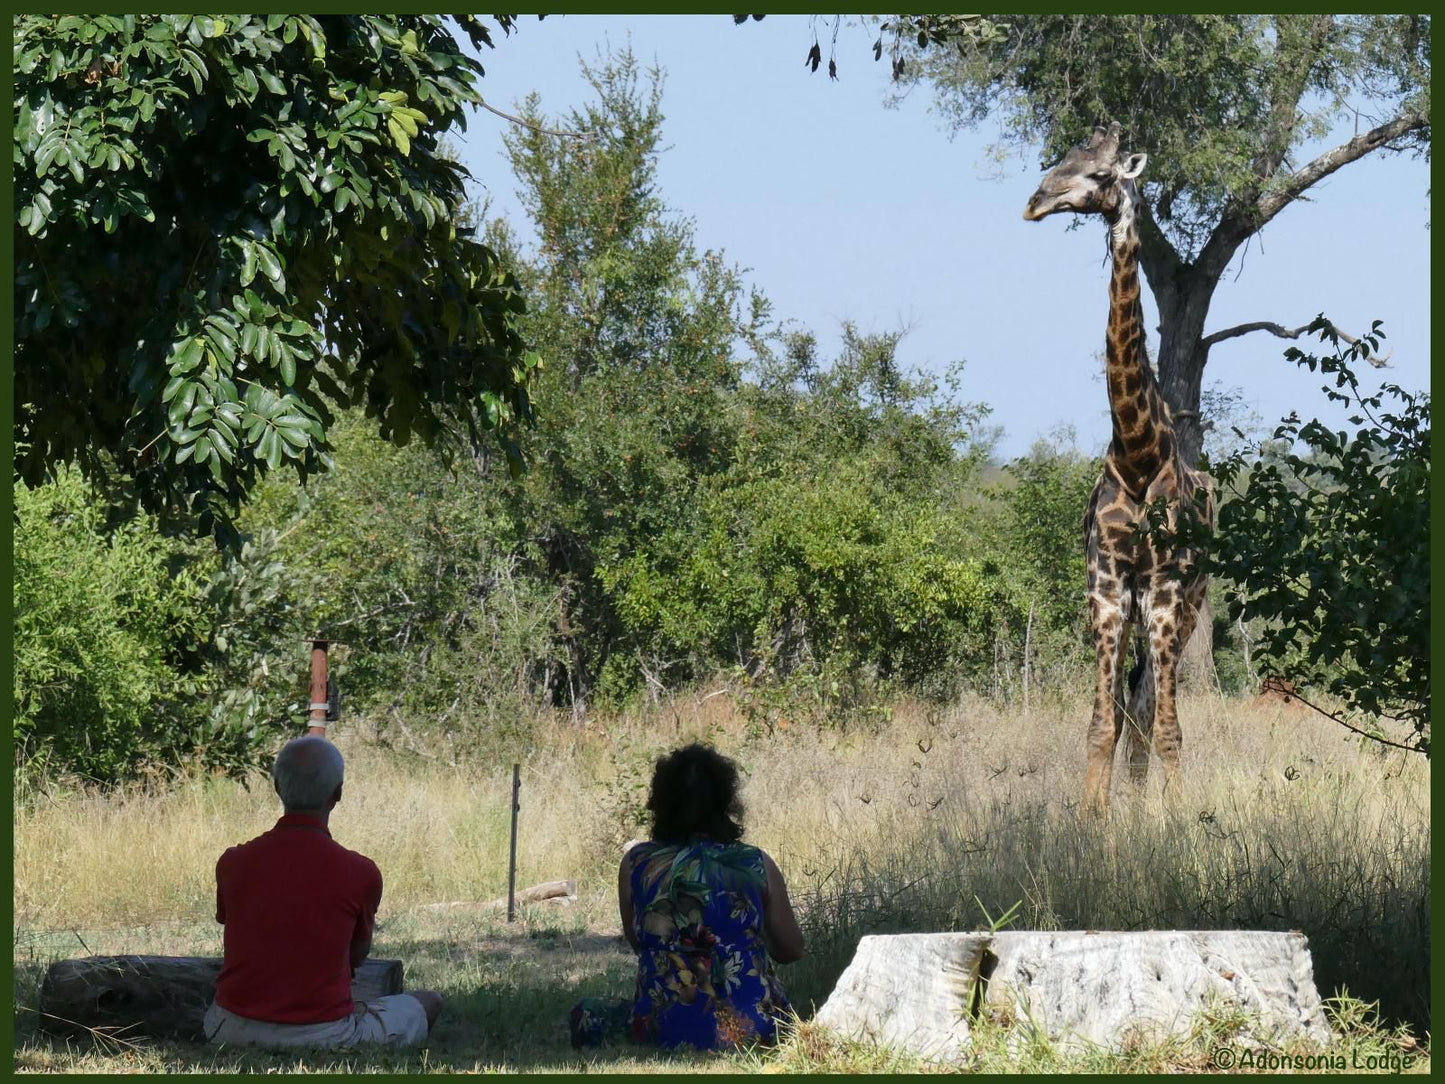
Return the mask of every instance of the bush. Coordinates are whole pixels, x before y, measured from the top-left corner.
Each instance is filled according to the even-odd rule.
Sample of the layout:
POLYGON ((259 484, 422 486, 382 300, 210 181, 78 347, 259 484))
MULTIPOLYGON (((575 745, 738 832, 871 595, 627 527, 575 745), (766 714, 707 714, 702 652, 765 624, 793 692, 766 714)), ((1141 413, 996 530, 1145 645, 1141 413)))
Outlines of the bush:
POLYGON ((13 599, 15 644, 14 725, 16 767, 31 777, 62 772, 109 784, 155 767, 188 764, 243 774, 261 757, 267 719, 265 679, 251 680, 269 669, 256 654, 255 638, 270 639, 255 623, 258 602, 276 607, 276 567, 255 567, 257 550, 223 561, 210 546, 163 537, 150 517, 141 515, 107 528, 105 508, 76 470, 64 468, 52 485, 16 486, 13 599), (271 588, 254 595, 256 580, 270 578, 271 588))
POLYGON ((361 418, 347 415, 338 421, 336 467, 303 489, 291 483, 266 483, 243 519, 244 527, 276 533, 275 554, 295 580, 299 600, 295 634, 322 634, 341 642, 333 653, 335 679, 344 692, 348 714, 369 714, 383 738, 447 736, 472 745, 517 735, 524 715, 538 705, 553 656, 554 591, 521 572, 506 519, 499 512, 500 493, 487 460, 461 456, 448 466, 439 452, 417 446, 399 449, 374 434, 361 418))
POLYGON ((1030 689, 1058 689, 1091 670, 1093 657, 1088 633, 1082 519, 1100 468, 1098 459, 1084 455, 1075 447, 1073 431, 1066 429, 1036 441, 1028 454, 1005 466, 1003 479, 985 487, 970 509, 986 572, 1001 584, 995 614, 994 640, 974 664, 973 686, 982 693, 1011 696, 1023 689, 1025 671, 1030 689))
POLYGON ((1429 393, 1412 394, 1390 383, 1372 395, 1363 394, 1350 363, 1372 357, 1383 334, 1377 320, 1370 334, 1342 345, 1339 333, 1321 315, 1310 328, 1335 351, 1321 358, 1290 347, 1285 358, 1334 378, 1325 395, 1353 410, 1354 434, 1289 415, 1274 432, 1274 447, 1234 453, 1213 468, 1226 499, 1221 503, 1213 557, 1214 570, 1237 586, 1229 614, 1255 620, 1261 628, 1253 650, 1257 667, 1329 697, 1340 706, 1327 712, 1345 725, 1396 745, 1379 721, 1404 724, 1403 744, 1429 754, 1430 450, 1429 393))

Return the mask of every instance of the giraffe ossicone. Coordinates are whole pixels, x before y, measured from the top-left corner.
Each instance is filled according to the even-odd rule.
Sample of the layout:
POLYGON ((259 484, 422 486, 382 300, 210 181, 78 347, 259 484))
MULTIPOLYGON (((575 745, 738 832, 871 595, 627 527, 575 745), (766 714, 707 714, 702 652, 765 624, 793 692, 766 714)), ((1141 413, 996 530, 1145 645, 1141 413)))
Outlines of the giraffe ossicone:
POLYGON ((1096 691, 1087 740, 1084 809, 1099 814, 1107 809, 1116 747, 1125 731, 1131 779, 1140 784, 1146 778, 1151 742, 1164 767, 1166 792, 1178 795, 1182 736, 1176 705, 1177 665, 1196 621, 1206 588, 1202 542, 1163 547, 1156 532, 1140 533, 1137 527, 1148 522, 1148 508, 1163 501, 1165 534, 1177 532, 1188 517, 1213 530, 1213 492, 1209 476, 1190 468, 1180 457, 1172 416, 1146 356, 1139 276, 1138 180, 1148 160, 1143 153, 1121 152, 1119 122, 1097 128, 1086 145, 1075 147, 1045 176, 1023 212, 1031 222, 1061 212, 1101 215, 1108 223, 1112 268, 1106 336, 1106 377, 1113 437, 1084 517, 1088 602, 1096 659, 1096 691), (1145 664, 1131 696, 1124 676, 1129 637, 1136 632, 1146 638, 1145 664))

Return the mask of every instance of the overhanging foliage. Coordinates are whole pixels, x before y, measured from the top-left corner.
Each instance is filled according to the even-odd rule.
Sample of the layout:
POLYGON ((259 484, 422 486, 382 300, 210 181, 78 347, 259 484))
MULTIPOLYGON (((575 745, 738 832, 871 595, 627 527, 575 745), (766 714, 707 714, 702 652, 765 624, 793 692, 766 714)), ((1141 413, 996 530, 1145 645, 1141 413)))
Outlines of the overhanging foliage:
MULTIPOLYGON (((438 152, 438 136, 463 120, 482 66, 463 52, 440 16, 26 16, 14 18, 16 476, 34 484, 72 460, 93 478, 115 470, 132 477, 147 507, 198 516, 200 526, 228 538, 231 516, 262 473, 288 465, 304 478, 327 464, 333 408, 362 403, 385 437, 403 445, 414 434, 431 443, 449 428, 474 441, 494 430, 515 462, 514 427, 530 417, 527 387, 541 360, 525 349, 515 325, 524 300, 489 248, 455 227, 465 172, 438 152)), ((490 44, 489 30, 470 16, 455 17, 476 44, 490 44)))

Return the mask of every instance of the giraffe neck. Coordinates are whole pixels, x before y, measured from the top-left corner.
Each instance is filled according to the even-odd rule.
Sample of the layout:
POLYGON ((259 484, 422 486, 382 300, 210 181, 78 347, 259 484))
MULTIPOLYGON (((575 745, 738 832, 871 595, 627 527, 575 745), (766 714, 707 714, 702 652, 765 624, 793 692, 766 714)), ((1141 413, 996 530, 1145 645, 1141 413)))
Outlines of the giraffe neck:
POLYGON ((1173 434, 1169 410, 1146 359, 1139 275, 1139 240, 1136 215, 1136 195, 1131 184, 1126 190, 1118 211, 1109 221, 1112 273, 1109 290, 1110 305, 1106 339, 1106 376, 1113 428, 1110 457, 1131 486, 1148 479, 1173 451, 1173 434))

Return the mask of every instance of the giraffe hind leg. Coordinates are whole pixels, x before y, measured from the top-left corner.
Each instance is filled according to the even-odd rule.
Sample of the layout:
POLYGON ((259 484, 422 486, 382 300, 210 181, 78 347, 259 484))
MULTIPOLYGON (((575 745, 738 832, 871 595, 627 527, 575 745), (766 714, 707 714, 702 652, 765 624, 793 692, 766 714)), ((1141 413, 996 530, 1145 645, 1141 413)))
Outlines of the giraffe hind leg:
POLYGON ((1126 672, 1126 668, 1131 640, 1135 631, 1133 623, 1126 620, 1122 626, 1118 648, 1115 658, 1114 680, 1111 689, 1114 713, 1114 750, 1116 754, 1119 741, 1124 735, 1128 726, 1127 696, 1133 674, 1126 672))
POLYGON ((1141 786, 1147 779, 1155 712, 1155 679, 1150 650, 1143 629, 1135 644, 1136 661, 1128 680, 1128 706, 1125 715, 1125 726, 1128 736, 1126 747, 1130 782, 1141 786))

